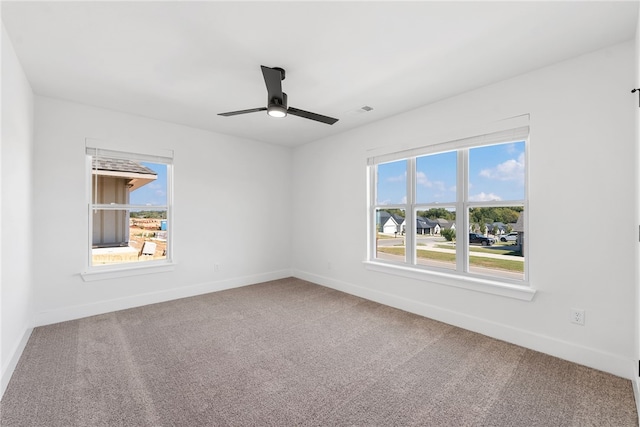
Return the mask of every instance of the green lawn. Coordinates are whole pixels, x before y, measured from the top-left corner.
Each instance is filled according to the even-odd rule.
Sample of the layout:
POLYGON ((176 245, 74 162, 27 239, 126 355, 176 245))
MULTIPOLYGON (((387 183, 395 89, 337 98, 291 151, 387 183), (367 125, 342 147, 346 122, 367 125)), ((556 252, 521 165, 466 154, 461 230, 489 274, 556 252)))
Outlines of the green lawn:
POLYGON ((376 239, 389 239, 398 238, 396 237, 387 235, 378 233, 376 236, 376 239))
MULTIPOLYGON (((515 272, 524 272, 524 263, 520 261, 497 259, 478 256, 470 256, 470 265, 476 267, 482 267, 494 269, 498 269, 515 272)), ((418 258, 428 259, 438 261, 455 263, 455 254, 442 252, 423 250, 417 250, 418 258)), ((380 252, 401 256, 405 255, 405 247, 381 247, 377 249, 380 252)), ((481 250, 477 252, 502 253, 494 250, 481 250)), ((505 254, 512 254, 512 251, 504 251, 505 254)))

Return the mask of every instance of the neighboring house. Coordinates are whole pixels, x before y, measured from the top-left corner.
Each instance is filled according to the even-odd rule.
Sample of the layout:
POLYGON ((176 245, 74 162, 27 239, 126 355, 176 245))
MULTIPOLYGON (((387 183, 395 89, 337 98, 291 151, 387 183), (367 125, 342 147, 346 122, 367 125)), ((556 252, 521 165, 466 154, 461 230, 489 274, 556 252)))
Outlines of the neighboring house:
POLYGON ((406 231, 406 219, 398 215, 394 214, 393 217, 397 224, 398 224, 397 231, 399 233, 404 235, 406 231))
POLYGON ((379 232, 387 234, 391 234, 397 231, 397 227, 398 225, 391 215, 391 214, 385 211, 377 211, 376 214, 376 225, 379 232))
MULTIPOLYGON (((103 204, 129 204, 130 193, 135 190, 157 179, 156 172, 134 161, 122 159, 101 157, 94 157, 92 167, 93 178, 92 183, 92 195, 96 198, 92 203, 103 204)), ((125 210, 114 210, 110 211, 98 210, 93 216, 93 247, 129 246, 129 212, 125 210)))
POLYGON ((405 219, 398 215, 393 215, 388 212, 384 211, 378 211, 376 214, 376 224, 378 231, 385 234, 404 233, 405 229, 405 219))
POLYGON ((521 252, 523 257, 525 256, 524 249, 525 229, 524 231, 525 211, 522 211, 513 227, 513 231, 518 232, 518 238, 516 242, 520 247, 521 252))
POLYGON ((440 231, 446 229, 450 229, 455 230, 455 221, 450 221, 446 219, 442 218, 438 218, 434 221, 436 221, 439 227, 437 233, 440 233, 440 231))
POLYGON ((487 228, 488 232, 497 236, 500 236, 504 234, 507 234, 507 225, 501 222, 493 222, 495 223, 490 223, 485 225, 487 228), (497 232, 493 232, 496 230, 497 228, 497 232))
POLYGON ((434 220, 427 218, 421 217, 417 217, 417 226, 416 230, 417 234, 428 234, 430 235, 439 234, 440 230, 439 224, 434 220))

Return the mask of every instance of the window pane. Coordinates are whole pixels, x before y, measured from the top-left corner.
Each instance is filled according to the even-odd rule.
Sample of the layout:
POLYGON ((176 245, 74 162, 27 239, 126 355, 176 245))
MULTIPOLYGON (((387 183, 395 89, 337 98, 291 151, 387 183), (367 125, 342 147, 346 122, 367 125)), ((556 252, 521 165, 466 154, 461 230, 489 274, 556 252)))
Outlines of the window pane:
POLYGON ((422 265, 440 268, 455 270, 456 265, 455 222, 455 209, 451 208, 438 208, 422 211, 418 210, 416 213, 416 227, 415 231, 416 251, 416 261, 418 265, 422 265))
POLYGON ((137 205, 158 206, 167 206, 167 165, 147 162, 141 162, 140 164, 155 174, 155 178, 149 176, 138 183, 135 187, 131 189, 131 204, 137 205))
POLYGON ((525 142, 520 142, 510 143, 474 148, 469 150, 469 184, 468 195, 469 201, 475 202, 479 201, 506 200, 525 200, 525 142))
POLYGON ((523 224, 524 218, 524 211, 522 206, 513 206, 509 207, 481 207, 469 209, 469 222, 470 226, 469 239, 469 271, 473 273, 511 279, 524 280, 524 263, 525 259, 523 250, 525 237, 523 224))
POLYGON ((407 160, 402 160, 394 162, 381 164, 377 165, 377 177, 376 200, 376 205, 405 204, 407 200, 406 192, 407 190, 407 160))
POLYGON ((405 210, 401 209, 379 209, 375 211, 376 258, 387 260, 405 262, 405 233, 406 229, 405 216, 405 210))
POLYGON ((457 158, 457 152, 448 152, 420 157, 416 158, 416 195, 417 203, 432 203, 455 202, 456 198, 457 158))
POLYGON ((161 259, 166 259, 167 237, 167 231, 166 210, 149 212, 129 212, 123 209, 94 209, 91 214, 93 227, 92 234, 92 265, 101 265, 137 262, 161 259))
POLYGON ((162 164, 96 156, 92 160, 92 173, 93 177, 92 188, 92 202, 98 204, 132 204, 154 206, 167 206, 167 165, 162 164))

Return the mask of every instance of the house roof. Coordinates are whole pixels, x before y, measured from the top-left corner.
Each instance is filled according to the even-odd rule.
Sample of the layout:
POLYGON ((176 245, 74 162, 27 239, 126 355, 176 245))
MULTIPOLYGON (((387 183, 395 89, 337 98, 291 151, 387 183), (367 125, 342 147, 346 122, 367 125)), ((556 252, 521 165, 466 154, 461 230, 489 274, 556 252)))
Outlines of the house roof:
POLYGON ((389 220, 393 221, 397 226, 399 224, 396 220, 389 212, 385 211, 379 211, 376 213, 377 217, 377 223, 380 224, 386 224, 389 220))
POLYGON ((395 214, 392 215, 397 224, 402 224, 405 220, 405 218, 399 215, 395 214))
POLYGON ((384 223, 391 215, 386 211, 377 211, 376 214, 376 216, 379 222, 384 223))
POLYGON ((151 169, 142 165, 139 163, 131 160, 115 158, 101 157, 93 157, 92 164, 92 168, 97 170, 108 171, 142 174, 157 175, 157 173, 151 169))
POLYGON ((524 221, 525 211, 522 211, 519 216, 517 220, 517 221, 513 227, 513 231, 520 232, 524 232, 524 221))
POLYGON ((423 217, 417 217, 417 228, 420 229, 424 229, 431 228, 435 227, 438 223, 435 221, 431 219, 423 217))
POLYGON ((124 159, 104 157, 93 157, 92 162, 93 174, 97 176, 117 178, 126 180, 129 192, 132 192, 141 187, 157 179, 157 173, 151 169, 135 161, 124 159))

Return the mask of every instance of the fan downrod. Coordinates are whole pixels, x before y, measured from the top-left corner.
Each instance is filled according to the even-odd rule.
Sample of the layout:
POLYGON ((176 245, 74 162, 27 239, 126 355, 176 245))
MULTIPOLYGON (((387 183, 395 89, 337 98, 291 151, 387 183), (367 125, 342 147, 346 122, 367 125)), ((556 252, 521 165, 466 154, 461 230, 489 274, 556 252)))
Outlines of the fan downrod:
POLYGON ((272 69, 280 71, 281 76, 281 80, 285 80, 286 74, 284 69, 280 67, 272 67, 272 69))

